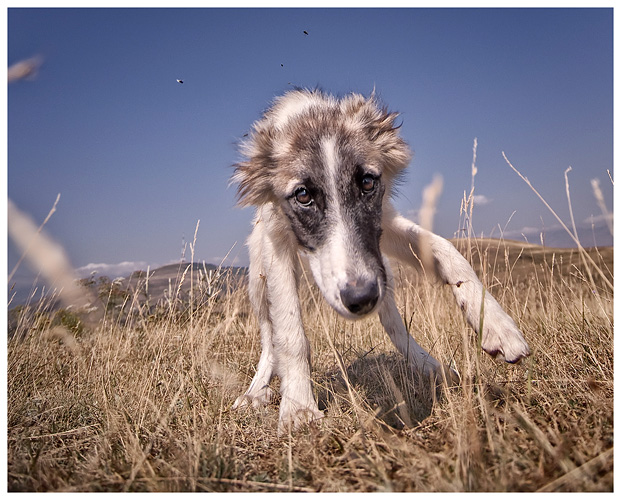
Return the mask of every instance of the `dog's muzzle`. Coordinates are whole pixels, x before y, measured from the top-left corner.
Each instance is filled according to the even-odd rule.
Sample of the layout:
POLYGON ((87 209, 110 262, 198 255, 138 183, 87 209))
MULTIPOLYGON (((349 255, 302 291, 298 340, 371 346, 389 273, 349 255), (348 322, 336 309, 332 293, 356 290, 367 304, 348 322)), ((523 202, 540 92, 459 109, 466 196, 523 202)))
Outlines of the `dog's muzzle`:
POLYGON ((348 282, 345 288, 340 291, 340 295, 343 305, 353 314, 361 316, 371 312, 379 300, 380 292, 377 280, 359 280, 352 282, 348 282))

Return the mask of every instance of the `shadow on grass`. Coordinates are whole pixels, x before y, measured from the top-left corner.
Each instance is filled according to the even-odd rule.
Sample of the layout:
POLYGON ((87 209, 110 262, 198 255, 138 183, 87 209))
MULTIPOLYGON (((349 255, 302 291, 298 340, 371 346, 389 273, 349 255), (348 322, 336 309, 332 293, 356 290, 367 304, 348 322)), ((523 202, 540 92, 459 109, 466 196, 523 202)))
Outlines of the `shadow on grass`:
MULTIPOLYGON (((434 404, 441 395, 441 387, 427 377, 413 370, 398 353, 373 356, 365 356, 354 360, 346 365, 346 374, 350 385, 361 398, 368 411, 374 414, 379 421, 394 429, 401 429, 416 426, 430 415, 434 404)), ((325 410, 331 405, 338 404, 344 412, 352 405, 346 382, 340 370, 336 368, 317 380, 317 393, 319 409, 325 410)))

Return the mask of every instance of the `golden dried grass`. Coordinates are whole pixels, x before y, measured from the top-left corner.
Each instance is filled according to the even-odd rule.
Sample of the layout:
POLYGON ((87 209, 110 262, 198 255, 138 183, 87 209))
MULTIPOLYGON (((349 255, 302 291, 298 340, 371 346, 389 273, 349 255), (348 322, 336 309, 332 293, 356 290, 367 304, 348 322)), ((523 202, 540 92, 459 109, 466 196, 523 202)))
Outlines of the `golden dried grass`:
POLYGON ((326 418, 281 439, 277 435, 277 404, 257 410, 231 411, 231 404, 250 382, 260 349, 257 323, 250 311, 244 286, 226 287, 226 293, 200 298, 203 306, 151 320, 149 310, 138 310, 131 323, 108 320, 77 335, 65 330, 52 330, 23 320, 8 343, 8 487, 10 491, 308 491, 613 491, 613 302, 611 249, 551 249, 516 242, 467 238, 455 242, 477 269, 486 287, 515 319, 531 346, 532 356, 518 365, 498 363, 482 353, 446 287, 431 283, 407 268, 396 267, 396 299, 407 326, 422 345, 461 374, 460 385, 438 391, 410 371, 391 346, 376 318, 349 323, 324 304, 317 289, 302 280, 301 295, 308 335, 312 346, 315 390, 326 418))

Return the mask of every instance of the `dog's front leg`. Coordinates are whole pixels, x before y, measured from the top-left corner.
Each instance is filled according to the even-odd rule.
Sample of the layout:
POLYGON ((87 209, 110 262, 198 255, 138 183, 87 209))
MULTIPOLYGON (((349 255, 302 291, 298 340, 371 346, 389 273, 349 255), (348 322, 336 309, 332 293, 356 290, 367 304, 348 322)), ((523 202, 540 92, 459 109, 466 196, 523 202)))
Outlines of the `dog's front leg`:
POLYGON ((405 325, 394 300, 393 291, 393 282, 392 273, 387 259, 384 259, 384 266, 386 270, 388 282, 386 289, 386 294, 378 310, 380 321, 395 346, 408 362, 419 371, 434 376, 440 375, 439 371, 441 364, 428 353, 425 349, 421 347, 407 331, 405 325))
POLYGON ((384 206, 382 250, 388 255, 411 265, 417 265, 420 259, 425 260, 425 252, 430 255, 434 271, 444 283, 449 284, 456 300, 471 327, 478 333, 482 322, 481 347, 491 355, 513 363, 530 354, 529 348, 522 334, 514 322, 505 312, 489 292, 485 290, 469 263, 449 241, 423 229, 397 213, 391 205, 384 206), (480 320, 483 311, 483 321, 480 320))
POLYGON ((264 253, 265 225, 261 220, 261 212, 259 209, 253 230, 248 240, 250 262, 248 274, 249 280, 248 284, 249 298, 260 327, 262 349, 256 372, 247 391, 234 402, 233 409, 250 405, 257 408, 270 403, 273 397, 273 391, 269 385, 275 370, 275 358, 273 350, 273 329, 269 314, 269 307, 263 258, 264 253))
POLYGON ((391 291, 387 293, 378 311, 380 321, 390 339, 397 349, 403 356, 407 362, 419 371, 433 375, 437 373, 440 367, 440 363, 435 359, 413 339, 406 329, 398 309, 391 291))
POLYGON ((282 224, 277 212, 269 207, 263 207, 255 225, 254 231, 249 241, 251 261, 251 298, 261 326, 263 350, 255 376, 248 391, 242 398, 261 396, 263 388, 267 388, 273 369, 281 380, 281 397, 279 427, 280 434, 289 426, 295 427, 311 420, 323 417, 317 406, 312 390, 310 375, 310 346, 303 329, 301 311, 297 288, 298 273, 297 244, 286 226, 282 224))
POLYGON ((269 315, 272 325, 272 341, 277 373, 281 382, 281 398, 278 430, 281 435, 289 426, 294 428, 312 420, 323 417, 323 413, 319 411, 311 387, 310 346, 303 329, 302 318, 297 286, 299 266, 296 254, 297 250, 288 244, 284 247, 281 234, 269 239, 266 245, 266 254, 271 261, 266 263, 266 280, 269 315))

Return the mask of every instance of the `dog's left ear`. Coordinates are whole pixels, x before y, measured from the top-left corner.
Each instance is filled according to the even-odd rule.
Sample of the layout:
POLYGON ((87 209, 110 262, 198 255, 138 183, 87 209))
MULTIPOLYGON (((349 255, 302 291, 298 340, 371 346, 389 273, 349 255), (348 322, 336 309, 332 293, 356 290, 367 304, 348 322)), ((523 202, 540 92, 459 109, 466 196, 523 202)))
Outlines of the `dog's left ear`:
POLYGON ((399 129, 402 124, 397 125, 396 121, 399 114, 396 112, 390 112, 384 107, 380 107, 374 94, 365 102, 367 110, 360 110, 366 115, 367 119, 365 125, 369 140, 375 145, 374 149, 378 152, 380 157, 378 159, 386 173, 391 177, 397 176, 402 170, 406 168, 411 159, 411 152, 407 144, 399 135, 399 129))

